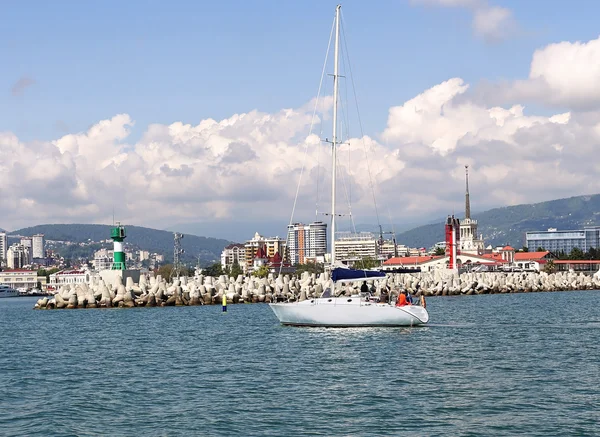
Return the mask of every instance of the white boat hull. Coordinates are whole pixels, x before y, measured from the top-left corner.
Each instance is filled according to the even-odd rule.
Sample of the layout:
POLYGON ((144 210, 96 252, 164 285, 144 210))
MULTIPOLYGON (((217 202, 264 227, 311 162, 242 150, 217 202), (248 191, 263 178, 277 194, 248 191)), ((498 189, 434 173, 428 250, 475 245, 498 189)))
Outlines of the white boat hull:
POLYGON ((271 303, 270 307, 283 325, 304 326, 337 327, 406 326, 419 326, 427 323, 429 319, 428 311, 420 306, 409 305, 400 307, 393 306, 389 304, 373 303, 367 302, 358 297, 341 297, 337 298, 322 298, 290 303, 271 303))
POLYGON ((0 290, 0 298, 18 297, 19 296, 19 292, 17 290, 11 289, 9 290, 0 290))

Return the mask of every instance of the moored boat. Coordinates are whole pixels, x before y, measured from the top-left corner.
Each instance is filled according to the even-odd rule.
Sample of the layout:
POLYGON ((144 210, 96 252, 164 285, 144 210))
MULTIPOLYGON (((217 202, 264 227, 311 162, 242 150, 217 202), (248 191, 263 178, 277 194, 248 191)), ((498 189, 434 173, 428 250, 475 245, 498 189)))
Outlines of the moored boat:
POLYGON ((4 284, 0 284, 0 298, 17 297, 19 296, 19 291, 9 286, 4 284))

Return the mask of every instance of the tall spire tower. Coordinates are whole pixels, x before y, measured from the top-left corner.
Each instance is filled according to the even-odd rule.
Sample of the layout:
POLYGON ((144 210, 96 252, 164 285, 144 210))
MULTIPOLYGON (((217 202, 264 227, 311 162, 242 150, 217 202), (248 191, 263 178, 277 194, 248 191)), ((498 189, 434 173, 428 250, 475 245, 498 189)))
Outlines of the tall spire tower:
POLYGON ((465 219, 470 219, 470 200, 469 193, 468 172, 468 165, 465 165, 466 180, 466 184, 465 205, 465 219))
POLYGON ((484 243, 482 237, 478 235, 477 229, 478 227, 477 220, 471 219, 470 202, 468 165, 465 165, 465 182, 466 186, 465 199, 465 218, 460 223, 460 250, 462 254, 481 254, 484 250, 484 243))

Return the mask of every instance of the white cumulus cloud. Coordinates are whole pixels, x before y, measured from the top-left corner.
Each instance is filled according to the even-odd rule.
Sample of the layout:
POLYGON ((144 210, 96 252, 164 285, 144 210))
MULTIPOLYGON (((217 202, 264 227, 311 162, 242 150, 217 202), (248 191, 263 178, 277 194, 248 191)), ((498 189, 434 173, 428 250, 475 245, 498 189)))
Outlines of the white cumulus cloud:
POLYGON ((420 5, 461 8, 466 8, 472 13, 473 17, 472 25, 474 33, 478 36, 489 42, 495 42, 503 40, 511 36, 516 29, 516 23, 512 11, 506 8, 489 4, 486 0, 410 0, 414 5, 420 5))
POLYGON ((600 108, 600 88, 598 84, 600 80, 600 38, 585 42, 563 42, 550 44, 534 52, 530 66, 528 78, 494 83, 483 83, 474 88, 473 95, 468 98, 488 104, 508 104, 512 102, 520 102, 529 101, 551 106, 590 110, 600 108))

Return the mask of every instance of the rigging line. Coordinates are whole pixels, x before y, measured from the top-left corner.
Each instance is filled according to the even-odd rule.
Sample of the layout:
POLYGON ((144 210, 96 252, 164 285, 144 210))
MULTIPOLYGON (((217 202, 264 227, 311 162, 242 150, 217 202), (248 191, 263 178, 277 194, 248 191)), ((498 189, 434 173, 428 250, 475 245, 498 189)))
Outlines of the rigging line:
MULTIPOLYGON (((389 207, 389 203, 386 204, 389 218, 391 229, 393 234, 394 240, 396 239, 396 235, 395 226, 392 219, 391 211, 389 207)), ((385 140, 386 151, 389 150, 389 145, 387 137, 386 136, 384 142, 385 140)))
MULTIPOLYGON (((344 85, 345 106, 346 110, 343 110, 342 117, 342 121, 345 121, 345 142, 349 143, 350 137, 350 114, 348 102, 348 89, 347 82, 348 81, 344 80, 344 85)), ((350 179, 348 186, 348 203, 350 208, 352 204, 352 180, 350 179)), ((351 149, 349 145, 348 150, 348 175, 352 176, 351 170, 350 153, 351 149)), ((346 68, 346 60, 345 55, 341 57, 342 62, 342 66, 345 80, 346 68)))
MULTIPOLYGON (((348 68, 350 75, 353 93, 355 101, 359 125, 363 147, 365 154, 365 158, 369 177, 369 181, 374 204, 377 221, 377 224, 380 225, 380 222, 378 209, 375 194, 371 169, 369 161, 368 156, 366 145, 364 138, 364 132, 358 106, 358 102, 355 85, 352 72, 347 45, 345 34, 345 24, 342 28, 342 37, 344 44, 345 50, 345 54, 348 58, 348 68)), ((341 15, 342 23, 344 23, 343 12, 341 15)))
MULTIPOLYGON (((335 18, 333 22, 326 54, 319 85, 309 131, 309 138, 312 133, 320 95, 324 77, 333 34, 333 30, 335 26, 335 18)), ((306 164, 306 160, 308 153, 308 148, 309 142, 305 141, 305 149, 299 178, 294 200, 294 202, 286 236, 286 248, 289 248, 289 226, 292 225, 296 207, 303 175, 306 164)), ((284 263, 282 262, 279 269, 279 275, 281 275, 282 268, 284 263)))
MULTIPOLYGON (((319 210, 320 178, 321 180, 320 171, 321 147, 320 143, 317 149, 317 172, 316 176, 315 217, 315 221, 318 221, 319 210)), ((334 17, 327 49, 324 63, 322 71, 318 94, 317 95, 317 100, 319 97, 322 89, 324 76, 332 41, 335 27, 335 17, 334 17)), ((323 138, 322 137, 323 129, 323 117, 321 117, 319 125, 319 139, 323 138)), ((313 124, 314 122, 314 118, 316 113, 317 105, 315 105, 315 110, 313 113, 313 124)), ((325 87, 327 86, 325 82, 325 87)))
MULTIPOLYGON (((346 198, 346 200, 348 203, 348 207, 349 215, 351 219, 352 226, 355 232, 356 232, 356 230, 353 217, 351 213, 351 205, 348 200, 348 184, 346 180, 346 173, 348 173, 348 169, 346 172, 341 172, 342 176, 342 184, 344 189, 344 193, 346 198)), ((340 162, 336 162, 336 167, 339 163, 340 162)))

